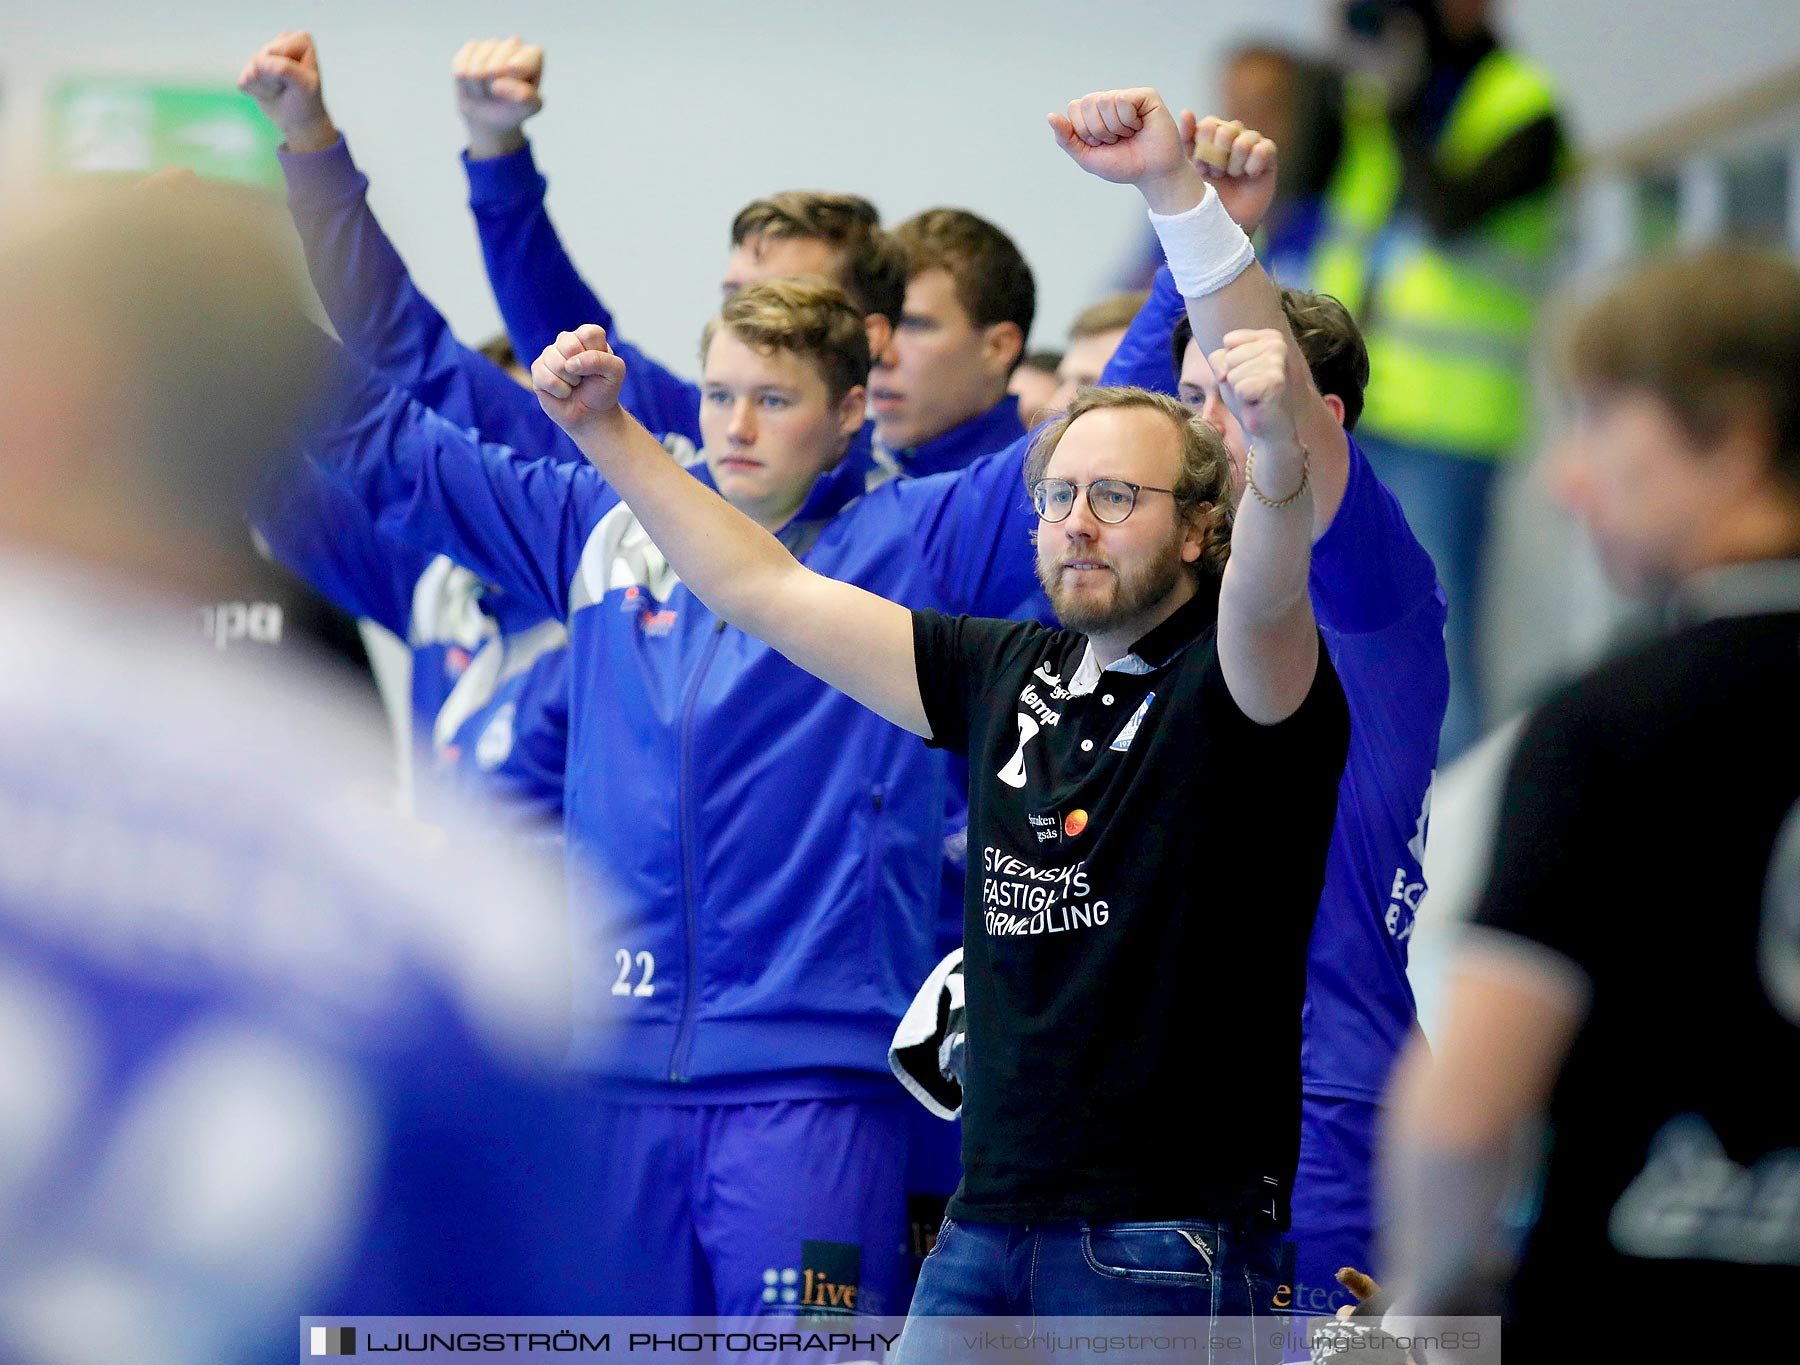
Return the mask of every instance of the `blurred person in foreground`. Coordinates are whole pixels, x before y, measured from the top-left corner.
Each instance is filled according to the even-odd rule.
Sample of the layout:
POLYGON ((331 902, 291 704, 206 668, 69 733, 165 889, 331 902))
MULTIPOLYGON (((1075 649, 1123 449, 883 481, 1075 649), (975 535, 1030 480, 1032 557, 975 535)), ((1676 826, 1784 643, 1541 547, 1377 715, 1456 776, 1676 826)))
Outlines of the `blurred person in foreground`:
POLYGON ((567 1037, 554 885, 515 866, 428 855, 375 798, 384 747, 323 671, 249 651, 222 652, 201 634, 199 606, 241 579, 249 547, 240 510, 318 387, 322 342, 303 319, 291 274, 261 209, 230 191, 71 191, 18 221, 0 249, 0 549, 9 605, 0 620, 0 698, 10 722, 0 748, 0 1250, 0 1357, 10 1361, 263 1361, 292 1353, 299 1314, 541 1312, 576 1307, 574 1199, 553 1160, 571 1141, 558 1088, 535 1077, 567 1037))
POLYGON ((1493 869, 1473 925, 1452 964, 1445 1021, 1430 1055, 1415 1045, 1398 1071, 1385 1165, 1397 1303, 1404 1312, 1494 1311, 1504 1295, 1509 1346, 1534 1347, 1551 1323, 1564 1332, 1576 1311, 1648 1301, 1665 1284, 1696 1305, 1776 1306, 1800 1290, 1800 1124, 1784 1090, 1800 1069, 1800 948, 1792 864, 1764 887, 1778 833, 1800 793, 1800 273, 1790 258, 1717 250, 1641 265, 1585 308, 1565 335, 1560 367, 1575 396, 1574 419, 1554 459, 1558 492, 1590 528, 1613 579, 1666 605, 1667 635, 1606 664, 1554 696, 1528 724, 1505 785, 1493 869), (1509 1186, 1509 1158, 1548 1121, 1540 1214, 1515 1267, 1495 1217, 1509 1186))

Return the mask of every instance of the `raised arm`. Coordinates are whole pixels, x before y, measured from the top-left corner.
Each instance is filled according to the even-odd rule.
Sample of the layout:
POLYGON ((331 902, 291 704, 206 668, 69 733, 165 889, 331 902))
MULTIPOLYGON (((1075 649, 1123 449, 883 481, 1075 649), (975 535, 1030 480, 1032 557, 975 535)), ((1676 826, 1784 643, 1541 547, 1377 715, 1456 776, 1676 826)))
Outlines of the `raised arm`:
POLYGON ((533 398, 480 353, 460 343, 439 311, 419 290, 367 203, 367 185, 326 108, 316 47, 308 33, 284 32, 251 56, 238 82, 285 137, 279 156, 289 191, 289 207, 302 239, 312 282, 345 347, 389 382, 452 421, 480 428, 489 439, 571 460, 582 458, 562 433, 544 419, 533 398))
POLYGON ((863 589, 819 575, 799 563, 774 536, 674 465, 658 443, 617 401, 627 366, 608 346, 603 327, 588 324, 561 336, 533 365, 533 378, 545 411, 569 432, 611 486, 626 501, 681 579, 721 618, 771 645, 799 666, 913 733, 931 736, 915 668, 911 612, 863 589))
MULTIPOLYGON (((1184 137, 1184 155, 1211 179, 1224 208, 1247 236, 1256 233, 1274 200, 1279 176, 1277 144, 1240 125, 1210 118, 1196 124, 1188 110, 1176 122, 1184 137), (1232 152, 1239 141, 1245 143, 1239 171, 1231 171, 1232 152)), ((1187 306, 1166 264, 1155 272, 1149 294, 1102 373, 1102 385, 1132 385, 1175 396, 1179 392, 1179 365, 1171 350, 1175 329, 1187 306)))
MULTIPOLYGON (((1274 167, 1275 145, 1253 131, 1213 118, 1197 121, 1189 110, 1176 117, 1153 89, 1137 88, 1094 93, 1070 103, 1065 114, 1050 114, 1051 126, 1065 152, 1086 170, 1104 180, 1135 185, 1145 199, 1200 346, 1211 356, 1234 330, 1287 330, 1277 289, 1259 265, 1214 184, 1244 176, 1256 182, 1274 167), (1187 154, 1189 145, 1200 150, 1199 164, 1187 154)), ((1341 501, 1349 470, 1348 437, 1313 385, 1302 356, 1289 336, 1295 390, 1291 400, 1296 430, 1310 457, 1312 532, 1321 535, 1341 501)))
POLYGON ((382 531, 423 549, 445 555, 552 618, 567 618, 571 587, 589 531, 616 499, 589 467, 544 458, 528 459, 507 447, 481 441, 478 436, 430 411, 340 354, 333 368, 333 384, 305 434, 304 451, 349 494, 382 531))
POLYGON ((491 287, 517 354, 524 360, 537 355, 563 331, 590 319, 608 330, 612 348, 629 366, 621 404, 659 437, 674 432, 699 447, 700 388, 618 337, 611 314, 574 265, 551 220, 545 203, 546 181, 536 168, 522 124, 542 109, 543 48, 514 38, 467 42, 454 58, 453 71, 458 106, 470 134, 465 167, 484 260, 491 287))
MULTIPOLYGON (((1307 587, 1313 523, 1307 444, 1329 438, 1312 418, 1320 414, 1341 443, 1343 433, 1311 385, 1303 358, 1288 334, 1274 287, 1256 264, 1249 244, 1187 152, 1198 125, 1185 111, 1179 124, 1152 90, 1142 89, 1088 95, 1049 120, 1066 152, 1089 172, 1109 181, 1136 185, 1146 198, 1191 319, 1251 446, 1220 598, 1217 639, 1221 666, 1236 705, 1261 724, 1276 724, 1295 713, 1311 689, 1317 667, 1318 637, 1307 587)), ((1236 140, 1226 152, 1227 172, 1247 169, 1249 153, 1236 140)))

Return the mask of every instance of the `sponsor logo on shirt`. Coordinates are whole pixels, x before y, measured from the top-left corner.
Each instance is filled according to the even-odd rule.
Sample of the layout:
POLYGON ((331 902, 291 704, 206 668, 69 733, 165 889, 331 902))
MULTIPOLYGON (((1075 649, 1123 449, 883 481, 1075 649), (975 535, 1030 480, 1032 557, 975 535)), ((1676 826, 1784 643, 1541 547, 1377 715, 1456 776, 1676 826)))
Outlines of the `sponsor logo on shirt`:
POLYGON ((1060 723, 1061 713, 1052 709, 1032 685, 1027 684, 1020 694, 1020 701, 1023 707, 1036 716, 1044 726, 1054 727, 1060 723))
POLYGON ((1094 898, 1084 861, 1060 868, 1041 868, 994 848, 984 849, 982 902, 984 928, 991 937, 1037 936, 1105 926, 1111 916, 1107 900, 1094 898))
POLYGON ((1109 747, 1112 751, 1126 752, 1130 747, 1138 732, 1151 704, 1156 694, 1151 691, 1145 698, 1109 747))
POLYGON ((220 651, 244 642, 279 646, 283 635, 283 611, 279 602, 220 602, 203 608, 200 613, 202 633, 220 651))
POLYGON ((1032 814, 1026 817, 1038 842, 1056 842, 1062 838, 1061 822, 1055 814, 1044 815, 1032 814))
POLYGON ((656 609, 652 599, 635 584, 625 588, 619 607, 622 614, 637 614, 640 629, 647 637, 660 638, 668 635, 677 621, 678 611, 674 609, 656 609))
POLYGON ((1047 660, 1035 670, 1033 675, 1048 685, 1051 690, 1051 700, 1056 701, 1064 701, 1071 695, 1060 676, 1051 672, 1047 660))
POLYGON ((1088 813, 1082 809, 1077 809, 1070 812, 1063 821, 1063 832, 1072 839, 1078 836, 1087 828, 1089 821, 1088 813))

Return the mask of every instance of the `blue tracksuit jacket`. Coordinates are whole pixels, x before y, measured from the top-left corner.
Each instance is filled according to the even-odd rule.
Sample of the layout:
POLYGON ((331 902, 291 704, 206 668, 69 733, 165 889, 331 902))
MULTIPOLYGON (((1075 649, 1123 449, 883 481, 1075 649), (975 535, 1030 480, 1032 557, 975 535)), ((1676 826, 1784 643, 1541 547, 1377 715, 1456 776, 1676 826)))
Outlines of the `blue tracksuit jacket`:
MULTIPOLYGON (((786 1094, 837 1094, 829 1075, 886 1076, 886 1042, 932 958, 945 796, 944 760, 904 733, 718 619, 677 579, 628 508, 593 470, 487 443, 368 376, 349 386, 316 438, 335 476, 385 528, 450 557, 569 627, 572 699, 565 818, 576 932, 605 972, 577 983, 576 1064, 623 1081, 728 1081, 804 1075, 786 1094)), ((955 474, 888 482, 869 492, 869 456, 853 454, 819 480, 784 538, 810 567, 908 605, 996 616, 1026 600, 1035 587, 1021 441, 955 474)))
MULTIPOLYGON (((451 563, 381 530, 363 508, 314 466, 301 466, 272 488, 255 515, 259 530, 276 556, 337 605, 392 632, 412 648, 410 701, 418 747, 429 756, 435 781, 421 785, 425 792, 443 786, 500 796, 505 809, 528 825, 560 823, 567 725, 566 635, 559 622, 451 563)), ((483 356, 459 343, 443 317, 417 287, 366 203, 367 184, 342 141, 321 153, 281 155, 291 211, 305 247, 310 275, 334 325, 354 354, 407 393, 448 418, 577 462, 581 454, 539 410, 534 399, 483 356)))

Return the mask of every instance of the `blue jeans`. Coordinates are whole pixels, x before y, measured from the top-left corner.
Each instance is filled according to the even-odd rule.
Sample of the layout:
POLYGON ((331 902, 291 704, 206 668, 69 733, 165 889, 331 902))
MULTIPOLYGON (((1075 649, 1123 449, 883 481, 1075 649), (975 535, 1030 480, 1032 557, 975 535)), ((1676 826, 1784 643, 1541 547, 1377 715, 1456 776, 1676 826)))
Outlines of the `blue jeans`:
POLYGON ((1185 1318, 1201 1340, 1200 1349, 1179 1351, 1178 1359, 1240 1362, 1280 1360, 1281 1354, 1256 1338, 1279 1327, 1271 1316, 1281 1235, 1266 1219, 1231 1224, 1202 1220, 1137 1221, 1102 1223, 1071 1222, 1019 1225, 962 1222, 946 1217, 915 1289, 900 1359, 907 1365, 942 1358, 941 1349, 959 1340, 933 1342, 931 1319, 942 1317, 1000 1319, 1012 1330, 1029 1333, 1033 1321, 1048 1318, 1185 1318), (1232 1318, 1239 1335, 1230 1347, 1212 1349, 1211 1325, 1232 1318), (1257 1332, 1242 1336, 1245 1320, 1257 1318, 1257 1332))
POLYGON ((1441 736, 1439 767, 1447 765, 1483 735, 1485 718, 1485 699, 1478 661, 1483 564, 1490 520, 1490 499, 1497 467, 1494 461, 1459 457, 1429 449, 1393 442, 1359 432, 1356 438, 1375 473, 1399 500, 1412 530, 1433 561, 1448 604, 1446 642, 1452 688, 1441 736))

